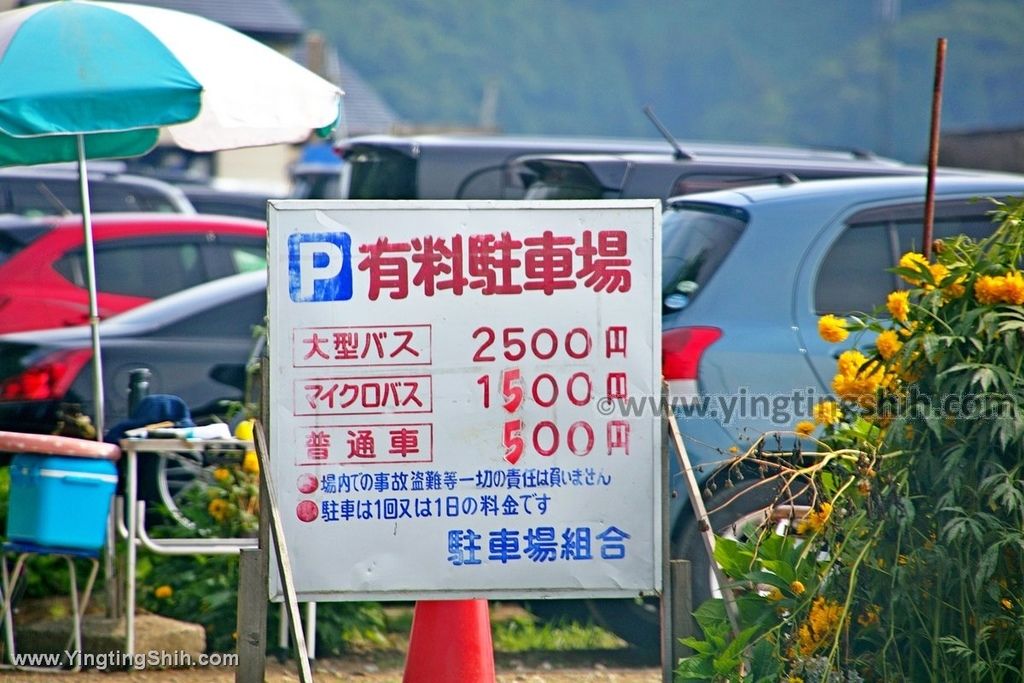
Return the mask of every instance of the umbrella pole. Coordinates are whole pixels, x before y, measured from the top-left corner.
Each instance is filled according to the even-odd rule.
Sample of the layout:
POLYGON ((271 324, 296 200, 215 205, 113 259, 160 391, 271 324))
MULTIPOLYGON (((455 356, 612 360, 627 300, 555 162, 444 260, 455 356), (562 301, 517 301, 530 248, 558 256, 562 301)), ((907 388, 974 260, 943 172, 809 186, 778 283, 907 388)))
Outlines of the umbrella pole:
POLYGON ((102 367, 100 351, 99 318, 98 310, 93 238, 86 166, 85 141, 84 134, 77 134, 79 183, 84 241, 84 250, 89 301, 89 322, 91 329, 93 360, 94 422, 97 440, 102 442, 104 431, 104 396, 102 367))

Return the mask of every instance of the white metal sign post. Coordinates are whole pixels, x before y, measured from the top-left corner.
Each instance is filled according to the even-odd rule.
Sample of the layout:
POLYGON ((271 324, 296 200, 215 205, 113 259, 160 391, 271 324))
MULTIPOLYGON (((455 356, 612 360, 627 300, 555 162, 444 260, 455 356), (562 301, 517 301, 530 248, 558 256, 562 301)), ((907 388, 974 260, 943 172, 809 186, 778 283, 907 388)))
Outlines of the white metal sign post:
MULTIPOLYGON (((561 597, 622 597, 661 591, 660 416, 621 413, 620 398, 660 396, 660 204, 656 201, 540 202, 443 202, 273 201, 269 213, 270 456, 300 601, 561 597)), ((280 597, 278 579, 270 591, 280 597)))

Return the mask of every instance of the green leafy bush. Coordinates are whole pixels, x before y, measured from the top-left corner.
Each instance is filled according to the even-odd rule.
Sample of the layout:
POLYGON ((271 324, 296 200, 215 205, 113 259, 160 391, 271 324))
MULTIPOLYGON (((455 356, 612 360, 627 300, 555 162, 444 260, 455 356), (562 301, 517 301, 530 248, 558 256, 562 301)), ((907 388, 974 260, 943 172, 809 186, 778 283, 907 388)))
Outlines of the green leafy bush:
POLYGON ((716 557, 738 592, 739 634, 729 626, 721 600, 702 606, 696 615, 705 637, 687 641, 696 654, 682 661, 677 674, 684 679, 735 681, 1024 681, 1024 373, 1024 275, 1018 270, 1024 251, 1024 203, 998 204, 999 229, 980 243, 961 237, 937 243, 934 262, 916 253, 904 255, 895 271, 910 287, 889 295, 885 308, 865 318, 825 316, 818 325, 822 337, 831 342, 874 339, 840 354, 832 387, 839 401, 822 403, 815 409, 816 424, 798 424, 796 447, 787 453, 767 452, 764 438, 739 460, 751 461, 787 483, 790 503, 801 494, 812 504, 784 536, 768 530, 751 530, 744 541, 717 540, 716 557))

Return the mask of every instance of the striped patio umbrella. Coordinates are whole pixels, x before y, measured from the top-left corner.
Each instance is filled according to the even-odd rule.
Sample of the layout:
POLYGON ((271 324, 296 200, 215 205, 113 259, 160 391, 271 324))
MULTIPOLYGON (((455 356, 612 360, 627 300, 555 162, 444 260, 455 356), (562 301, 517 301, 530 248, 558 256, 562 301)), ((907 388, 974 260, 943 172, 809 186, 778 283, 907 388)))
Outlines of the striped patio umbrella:
POLYGON ((304 141, 314 129, 326 135, 338 121, 342 90, 276 51, 225 26, 191 14, 128 3, 57 0, 0 13, 0 166, 78 161, 81 180, 82 211, 93 340, 94 413, 98 433, 102 434, 103 396, 91 224, 85 163, 88 158, 124 158, 143 154, 154 147, 162 127, 178 146, 196 152, 304 141))

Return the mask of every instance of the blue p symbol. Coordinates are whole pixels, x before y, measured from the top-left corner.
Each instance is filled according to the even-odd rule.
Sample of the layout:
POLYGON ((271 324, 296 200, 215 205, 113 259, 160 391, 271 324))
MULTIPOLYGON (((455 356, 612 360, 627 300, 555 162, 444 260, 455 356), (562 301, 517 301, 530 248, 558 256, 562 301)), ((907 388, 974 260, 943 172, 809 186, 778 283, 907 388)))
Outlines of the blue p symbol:
POLYGON ((351 239, 348 233, 305 233, 288 235, 289 293, 291 300, 298 302, 337 301, 350 300, 352 295, 351 239))

